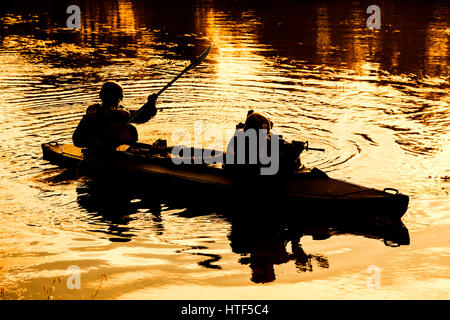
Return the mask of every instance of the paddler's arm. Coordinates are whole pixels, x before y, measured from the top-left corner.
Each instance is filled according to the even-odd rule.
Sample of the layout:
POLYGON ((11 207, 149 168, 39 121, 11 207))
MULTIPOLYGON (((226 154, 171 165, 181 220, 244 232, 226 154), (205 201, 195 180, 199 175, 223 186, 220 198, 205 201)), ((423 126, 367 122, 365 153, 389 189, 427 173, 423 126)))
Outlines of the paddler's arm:
POLYGON ((85 134, 83 133, 87 131, 86 127, 86 120, 83 116, 83 118, 78 125, 73 134, 72 139, 75 146, 80 148, 87 147, 87 138, 85 134))
MULTIPOLYGON (((156 105, 156 100, 158 96, 155 94, 153 94, 148 97, 148 101, 140 108, 143 108, 142 112, 131 122, 135 123, 139 123, 138 124, 147 122, 148 121, 155 116, 157 112, 156 105)), ((131 117, 139 110, 129 110, 130 112, 131 117)))

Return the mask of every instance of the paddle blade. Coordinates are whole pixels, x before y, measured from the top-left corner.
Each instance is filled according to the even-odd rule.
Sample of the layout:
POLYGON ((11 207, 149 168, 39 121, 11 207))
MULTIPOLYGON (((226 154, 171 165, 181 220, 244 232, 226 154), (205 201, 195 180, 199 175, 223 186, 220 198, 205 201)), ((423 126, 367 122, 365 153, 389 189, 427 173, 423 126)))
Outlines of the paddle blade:
POLYGON ((211 44, 197 59, 193 60, 189 66, 188 67, 186 71, 190 70, 194 68, 200 64, 206 57, 209 53, 213 45, 213 43, 211 43, 211 44))

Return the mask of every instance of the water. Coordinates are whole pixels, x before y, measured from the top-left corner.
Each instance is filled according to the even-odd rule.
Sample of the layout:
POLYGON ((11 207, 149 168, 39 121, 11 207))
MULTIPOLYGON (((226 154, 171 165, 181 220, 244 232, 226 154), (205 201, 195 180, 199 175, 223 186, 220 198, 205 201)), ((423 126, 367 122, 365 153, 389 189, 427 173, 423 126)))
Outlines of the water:
MULTIPOLYGON (((346 4, 330 2, 306 3, 267 1, 263 3, 213 1, 153 3, 119 0, 107 5, 97 1, 80 1, 82 30, 67 30, 65 9, 72 3, 27 2, 0 4, 0 160, 0 231, 0 285, 4 299, 92 298, 97 289, 96 299, 223 299, 384 298, 395 299, 450 298, 448 182, 450 157, 449 142, 449 10, 447 2, 381 2, 381 30, 367 30, 365 9, 370 4, 360 0, 346 4), (410 196, 410 206, 403 219, 409 235, 410 245, 388 246, 377 229, 303 229, 300 242, 303 253, 285 242, 284 231, 225 218, 223 205, 204 206, 201 195, 192 201, 177 200, 179 194, 148 195, 145 190, 106 189, 90 179, 51 180, 63 170, 42 159, 40 143, 51 141, 70 142, 72 133, 87 106, 97 101, 102 82, 111 79, 121 82, 125 91, 124 105, 131 108, 143 105, 148 94, 158 91, 213 41, 214 47, 205 61, 170 87, 158 100, 158 107, 163 108, 151 122, 137 126, 141 142, 152 142, 158 138, 172 139, 174 129, 192 130, 194 121, 203 120, 203 130, 217 129, 224 133, 223 141, 215 141, 217 148, 227 142, 226 132, 243 120, 249 108, 270 114, 275 129, 288 139, 308 140, 311 147, 326 148, 326 152, 305 152, 302 163, 320 168, 333 177, 377 188, 393 187, 410 196), (77 265, 81 272, 81 290, 67 290, 68 266, 77 265), (365 271, 373 264, 382 270, 379 289, 366 286, 371 275, 365 271), (43 286, 50 288, 54 282, 55 290, 44 292, 43 286)), ((215 145, 206 139, 205 146, 215 145)))

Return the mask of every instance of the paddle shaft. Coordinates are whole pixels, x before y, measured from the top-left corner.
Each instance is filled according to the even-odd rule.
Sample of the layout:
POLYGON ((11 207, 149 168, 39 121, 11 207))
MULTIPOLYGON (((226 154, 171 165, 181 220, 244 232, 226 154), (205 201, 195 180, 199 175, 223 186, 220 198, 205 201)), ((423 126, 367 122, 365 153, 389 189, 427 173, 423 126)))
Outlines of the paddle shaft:
POLYGON ((324 153, 325 149, 321 148, 312 148, 308 147, 307 150, 319 151, 323 151, 324 153))
POLYGON ((190 70, 191 65, 189 65, 179 74, 167 84, 160 90, 156 93, 157 98, 160 95, 168 88, 177 80, 185 73, 189 70, 190 70))
MULTIPOLYGON (((168 88, 177 80, 188 71, 194 68, 202 62, 206 57, 209 53, 212 47, 212 43, 200 56, 184 69, 173 79, 161 89, 156 93, 156 98, 161 94, 168 88)), ((135 112, 128 122, 129 123, 132 121, 145 109, 146 105, 145 105, 135 112)))

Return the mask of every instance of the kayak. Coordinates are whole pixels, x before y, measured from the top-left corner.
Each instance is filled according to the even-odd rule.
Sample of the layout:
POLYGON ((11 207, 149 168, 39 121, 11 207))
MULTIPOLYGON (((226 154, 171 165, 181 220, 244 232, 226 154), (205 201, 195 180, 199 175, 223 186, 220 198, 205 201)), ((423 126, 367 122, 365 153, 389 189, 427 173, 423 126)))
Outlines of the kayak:
MULTIPOLYGON (((159 189, 167 186, 167 191, 174 195, 187 196, 198 201, 213 200, 225 204, 258 203, 262 207, 278 208, 277 214, 281 212, 303 218, 315 217, 319 219, 323 217, 368 219, 377 218, 392 220, 399 220, 407 210, 409 197, 392 188, 380 190, 366 187, 332 178, 319 169, 302 168, 297 172, 289 175, 253 176, 249 179, 229 175, 220 164, 175 164, 170 155, 170 146, 162 151, 147 144, 139 143, 132 146, 120 146, 106 164, 99 165, 97 161, 92 161, 84 156, 83 150, 71 144, 62 144, 55 142, 42 144, 44 159, 61 166, 74 168, 84 163, 92 166, 94 172, 106 174, 113 177, 117 175, 131 179, 139 179, 144 187, 159 189), (297 213, 283 208, 299 208, 297 213)), ((193 147, 191 154, 198 154, 193 147)), ((206 149, 200 149, 202 155, 206 149)), ((216 152, 209 150, 209 154, 216 152)))

